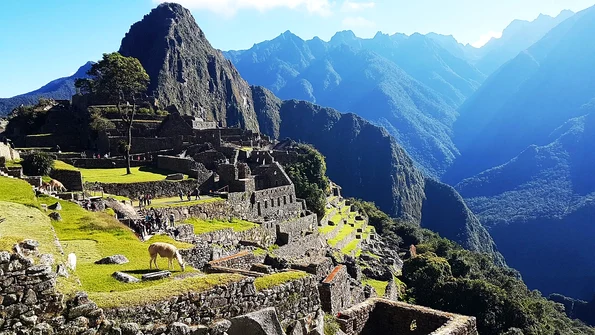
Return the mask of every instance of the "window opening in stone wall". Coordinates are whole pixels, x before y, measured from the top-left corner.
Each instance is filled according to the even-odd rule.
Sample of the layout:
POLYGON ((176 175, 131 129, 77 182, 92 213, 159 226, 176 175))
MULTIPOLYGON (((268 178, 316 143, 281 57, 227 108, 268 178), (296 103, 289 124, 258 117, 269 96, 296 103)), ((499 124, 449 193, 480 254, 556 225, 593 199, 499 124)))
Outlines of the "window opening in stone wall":
POLYGON ((259 202, 258 201, 257 206, 258 216, 261 216, 262 215, 261 210, 261 203, 259 202))
POLYGON ((274 200, 275 199, 271 198, 271 207, 274 207, 274 200))
POLYGON ((266 201, 264 201, 264 205, 265 209, 268 208, 268 202, 266 201))
POLYGON ((293 203, 293 195, 289 195, 290 199, 290 203, 293 203))
POLYGON ((283 199, 284 205, 287 205, 287 197, 285 196, 283 196, 283 199))
POLYGON ((281 201, 279 197, 277 200, 277 206, 281 206, 281 201))

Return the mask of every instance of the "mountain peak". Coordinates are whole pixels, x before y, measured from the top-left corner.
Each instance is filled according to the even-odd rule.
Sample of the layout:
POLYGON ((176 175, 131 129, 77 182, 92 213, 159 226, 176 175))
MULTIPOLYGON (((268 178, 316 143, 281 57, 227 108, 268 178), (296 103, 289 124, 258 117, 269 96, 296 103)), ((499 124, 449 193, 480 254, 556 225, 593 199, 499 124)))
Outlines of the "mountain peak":
POLYGON ((258 130, 258 125, 252 104, 248 103, 251 99, 251 89, 230 62, 226 60, 220 52, 212 47, 188 10, 179 4, 163 3, 156 7, 140 21, 133 24, 122 40, 120 51, 122 55, 137 58, 148 73, 151 81, 147 91, 156 96, 163 108, 173 105, 183 114, 197 115, 211 121, 222 121, 225 126, 239 126, 253 130, 258 130))

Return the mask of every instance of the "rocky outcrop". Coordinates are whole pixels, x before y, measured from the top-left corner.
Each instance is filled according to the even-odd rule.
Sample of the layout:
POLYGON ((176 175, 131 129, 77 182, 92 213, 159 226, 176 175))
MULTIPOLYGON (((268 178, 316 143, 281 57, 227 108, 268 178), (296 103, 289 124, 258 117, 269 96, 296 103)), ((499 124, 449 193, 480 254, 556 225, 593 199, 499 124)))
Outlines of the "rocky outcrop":
POLYGON ((105 257, 95 262, 95 264, 124 264, 129 262, 129 260, 123 255, 118 254, 120 255, 116 255, 105 257))
POLYGON ((230 320, 231 322, 231 327, 226 331, 230 335, 241 335, 245 334, 262 335, 285 335, 277 316, 275 309, 271 307, 255 312, 236 317, 230 320))
POLYGON ((221 121, 224 126, 238 126, 252 130, 259 130, 258 123, 253 106, 251 88, 241 77, 230 61, 226 60, 220 52, 212 47, 188 10, 177 4, 163 3, 154 9, 140 21, 133 25, 122 41, 120 49, 121 54, 138 58, 152 80, 147 91, 155 94, 161 108, 174 105, 180 113, 203 117, 209 121, 221 121))

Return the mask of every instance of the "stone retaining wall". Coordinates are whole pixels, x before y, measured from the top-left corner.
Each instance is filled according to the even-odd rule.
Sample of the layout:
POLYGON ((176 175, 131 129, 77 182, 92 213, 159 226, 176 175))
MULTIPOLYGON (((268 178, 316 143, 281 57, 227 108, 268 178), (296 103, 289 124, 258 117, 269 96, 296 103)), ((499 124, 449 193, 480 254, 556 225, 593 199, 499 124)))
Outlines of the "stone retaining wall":
MULTIPOLYGON (((93 158, 61 158, 61 160, 65 162, 78 168, 125 168, 127 165, 127 161, 124 159, 115 159, 111 158, 109 159, 103 158, 99 159, 93 158)), ((148 166, 153 162, 144 160, 144 161, 133 159, 134 157, 131 160, 131 167, 148 166)))
POLYGON ((226 257, 214 260, 208 263, 212 266, 216 266, 244 270, 249 270, 252 268, 252 264, 259 263, 263 263, 265 256, 258 256, 253 253, 249 251, 242 251, 240 253, 226 257))
POLYGON ((376 298, 375 297, 341 312, 337 319, 342 331, 349 335, 360 334, 365 335, 380 334, 389 329, 396 334, 437 335, 478 335, 475 317, 470 317, 443 312, 420 306, 409 305, 405 303, 376 298), (412 332, 412 324, 417 328, 412 332))
POLYGON ((2 285, 0 291, 0 333, 6 331, 17 333, 21 330, 27 331, 38 325, 50 320, 54 315, 62 310, 62 295, 56 291, 56 276, 50 264, 35 265, 32 259, 24 257, 18 254, 0 250, 0 281, 2 285))
POLYGON ((180 189, 186 194, 194 189, 197 184, 197 180, 169 181, 164 180, 162 181, 135 183, 85 183, 85 189, 89 190, 90 189, 94 190, 101 187, 105 193, 123 196, 133 199, 138 199, 139 195, 152 194, 154 198, 167 197, 172 197, 177 196, 180 189))
POLYGON ((61 182, 68 191, 83 191, 83 186, 82 175, 80 171, 76 170, 61 170, 53 169, 50 173, 50 177, 57 180, 61 182))
POLYGON ((218 286, 200 293, 189 293, 174 297, 168 300, 136 307, 104 309, 106 317, 119 323, 133 322, 141 325, 154 324, 169 324, 176 321, 188 324, 208 324, 214 320, 222 318, 230 318, 269 307, 275 307, 281 321, 287 324, 308 314, 316 312, 320 307, 320 301, 317 286, 317 280, 313 277, 307 277, 285 283, 267 290, 256 291, 254 284, 254 278, 246 278, 240 281, 223 286, 218 286))

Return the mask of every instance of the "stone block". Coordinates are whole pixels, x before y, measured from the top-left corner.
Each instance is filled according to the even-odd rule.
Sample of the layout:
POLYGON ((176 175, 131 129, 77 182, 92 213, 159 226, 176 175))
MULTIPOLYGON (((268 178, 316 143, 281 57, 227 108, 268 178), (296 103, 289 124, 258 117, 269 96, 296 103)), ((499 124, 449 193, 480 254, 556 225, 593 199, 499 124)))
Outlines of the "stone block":
POLYGON ((274 308, 267 308, 262 310, 237 317, 231 319, 231 326, 227 332, 230 335, 241 335, 245 334, 258 335, 284 335, 284 333, 274 308))
POLYGON ((111 275, 117 280, 126 283, 135 283, 140 281, 140 280, 128 274, 121 272, 115 272, 111 275))
POLYGON ((171 272, 166 270, 165 271, 161 271, 149 273, 142 275, 142 277, 141 277, 143 281, 153 280, 157 280, 166 278, 171 276, 171 272))
POLYGON ((48 206, 48 209, 53 210, 58 210, 56 211, 62 210, 62 207, 60 203, 58 202, 57 202, 53 204, 48 206))
POLYGON ((173 174, 167 175, 166 180, 171 181, 180 181, 184 179, 184 174, 180 173, 175 173, 177 174, 173 174))
POLYGON ((95 264, 124 264, 129 262, 129 260, 123 255, 118 254, 118 255, 109 256, 101 259, 95 262, 95 264))
POLYGON ((53 212, 48 215, 49 216, 51 220, 58 221, 62 221, 62 219, 61 215, 57 212, 53 212))

